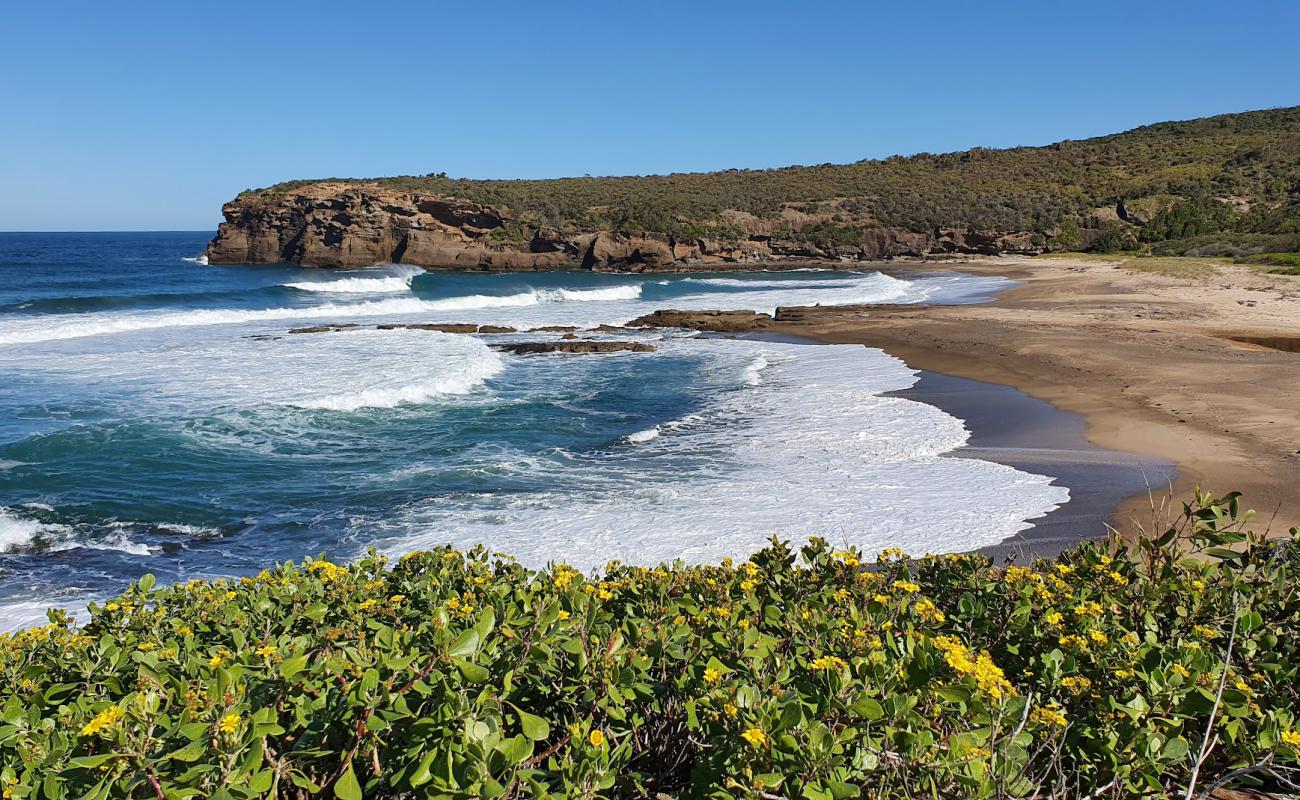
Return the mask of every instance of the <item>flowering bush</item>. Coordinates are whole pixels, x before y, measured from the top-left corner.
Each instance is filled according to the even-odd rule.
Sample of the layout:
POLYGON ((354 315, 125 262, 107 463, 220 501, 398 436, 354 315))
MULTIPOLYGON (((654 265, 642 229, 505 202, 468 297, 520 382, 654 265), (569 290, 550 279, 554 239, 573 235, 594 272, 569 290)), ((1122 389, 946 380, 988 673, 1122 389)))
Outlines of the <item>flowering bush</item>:
POLYGON ((740 564, 646 568, 612 564, 591 578, 561 564, 540 573, 480 550, 420 552, 392 564, 375 555, 349 566, 318 560, 278 566, 255 577, 158 588, 147 575, 76 628, 58 611, 49 625, 0 638, 0 783, 11 798, 494 797, 760 797, 765 798, 1162 796, 1227 781, 1268 786, 1294 780, 1300 752, 1300 531, 1282 544, 1242 533, 1237 499, 1199 496, 1180 526, 1137 547, 1091 543, 1033 567, 997 567, 980 555, 909 557, 890 550, 871 561, 814 539, 798 554, 779 541, 740 564))

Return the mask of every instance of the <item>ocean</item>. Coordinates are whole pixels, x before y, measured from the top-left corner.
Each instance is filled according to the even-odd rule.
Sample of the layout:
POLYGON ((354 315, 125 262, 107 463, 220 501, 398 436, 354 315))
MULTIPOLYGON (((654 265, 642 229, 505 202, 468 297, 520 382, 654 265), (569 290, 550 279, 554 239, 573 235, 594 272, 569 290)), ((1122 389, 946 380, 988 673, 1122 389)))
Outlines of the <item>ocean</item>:
POLYGON ((492 349, 492 343, 554 339, 556 332, 470 336, 409 329, 376 330, 379 323, 457 322, 517 327, 617 325, 658 308, 773 310, 777 305, 980 302, 1007 282, 963 275, 891 276, 868 270, 638 275, 584 273, 444 274, 399 265, 340 272, 290 266, 214 266, 198 258, 212 232, 0 234, 0 630, 40 623, 48 605, 80 610, 148 571, 165 581, 252 574, 276 562, 320 554, 346 560, 373 548, 392 555, 445 543, 481 544, 535 566, 558 560, 589 570, 612 560, 643 564, 745 557, 773 536, 796 540, 817 536, 875 551, 896 545, 914 553, 964 551, 1000 542, 1069 498, 1050 478, 982 460, 950 457, 970 436, 962 420, 924 403, 889 395, 915 383, 916 372, 880 350, 652 331, 633 335, 656 351, 589 355, 514 355, 492 349), (336 323, 357 326, 327 333, 288 333, 291 328, 336 323))

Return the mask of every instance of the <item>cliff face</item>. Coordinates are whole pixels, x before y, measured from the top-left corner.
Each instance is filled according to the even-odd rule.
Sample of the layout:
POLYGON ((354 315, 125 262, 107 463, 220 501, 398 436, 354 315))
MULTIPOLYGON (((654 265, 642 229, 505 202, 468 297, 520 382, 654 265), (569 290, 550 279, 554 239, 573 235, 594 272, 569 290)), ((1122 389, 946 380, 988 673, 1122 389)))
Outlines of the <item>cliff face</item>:
POLYGON ((817 259, 857 261, 937 254, 1039 253, 1045 248, 1041 235, 942 229, 919 234, 906 228, 864 227, 848 238, 838 235, 833 243, 789 236, 791 218, 807 225, 831 214, 786 210, 774 220, 736 212, 727 216, 732 234, 726 238, 684 238, 656 232, 616 232, 608 230, 559 231, 519 224, 507 210, 468 201, 362 183, 320 182, 277 193, 248 193, 223 206, 224 222, 205 253, 210 263, 290 263, 322 267, 358 267, 386 263, 406 263, 431 269, 502 271, 584 269, 614 271, 671 271, 738 268, 775 262, 817 259))

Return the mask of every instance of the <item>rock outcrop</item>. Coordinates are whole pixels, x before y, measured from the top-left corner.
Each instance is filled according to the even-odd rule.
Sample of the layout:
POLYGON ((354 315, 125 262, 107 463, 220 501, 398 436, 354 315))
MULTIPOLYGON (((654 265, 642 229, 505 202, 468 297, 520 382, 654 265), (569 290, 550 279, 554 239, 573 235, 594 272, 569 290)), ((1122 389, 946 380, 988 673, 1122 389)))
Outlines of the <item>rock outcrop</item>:
POLYGON ((784 210, 780 216, 765 219, 741 212, 728 212, 729 239, 682 238, 660 232, 558 231, 532 227, 512 218, 508 210, 459 199, 434 196, 367 183, 318 182, 287 191, 248 192, 223 206, 224 220, 206 252, 209 263, 293 263, 309 266, 346 268, 401 262, 436 270, 518 271, 578 269, 637 272, 742 269, 751 264, 769 268, 794 267, 810 261, 859 261, 955 254, 1037 253, 1042 250, 1041 238, 1030 234, 941 229, 925 232, 875 226, 868 217, 848 218, 842 213, 784 210), (830 242, 793 232, 834 219, 850 225, 830 242))
POLYGON ((567 354, 583 354, 625 352, 654 352, 655 346, 641 342, 607 341, 578 339, 562 341, 530 342, 512 343, 493 345, 494 349, 521 355, 562 353, 567 354))
POLYGON ((628 328, 647 327, 680 328, 709 332, 744 332, 762 329, 773 324, 773 318, 767 314, 750 311, 733 311, 711 310, 688 311, 665 309, 655 311, 626 323, 628 328))

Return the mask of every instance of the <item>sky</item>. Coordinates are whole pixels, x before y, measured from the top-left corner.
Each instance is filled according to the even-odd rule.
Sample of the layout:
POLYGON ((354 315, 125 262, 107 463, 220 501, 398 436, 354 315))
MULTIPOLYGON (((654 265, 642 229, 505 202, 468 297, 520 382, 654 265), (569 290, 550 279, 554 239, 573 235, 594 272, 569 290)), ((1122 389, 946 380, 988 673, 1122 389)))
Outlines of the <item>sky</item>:
POLYGON ((1040 144, 1110 133, 1157 121, 1300 104, 1300 0, 1024 2, 723 1, 499 2, 272 1, 9 0, 0 19, 0 230, 212 230, 220 220, 220 205, 242 190, 297 178, 358 177, 445 172, 456 177, 502 178, 655 173, 843 162, 901 154, 1040 144))

